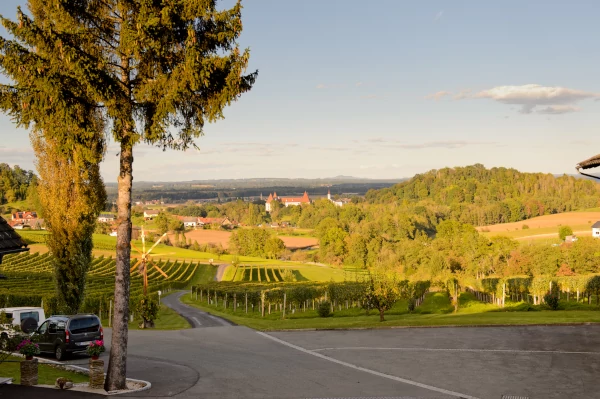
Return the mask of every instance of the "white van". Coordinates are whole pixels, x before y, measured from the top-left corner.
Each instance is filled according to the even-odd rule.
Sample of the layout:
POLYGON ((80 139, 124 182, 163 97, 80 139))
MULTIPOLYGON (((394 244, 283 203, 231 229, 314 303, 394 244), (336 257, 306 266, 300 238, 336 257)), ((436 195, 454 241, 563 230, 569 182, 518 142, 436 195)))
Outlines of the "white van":
POLYGON ((0 308, 0 313, 4 312, 6 316, 12 319, 12 324, 15 326, 19 326, 23 332, 30 333, 36 330, 38 326, 46 320, 45 316, 44 309, 40 307, 13 307, 11 308, 0 308))

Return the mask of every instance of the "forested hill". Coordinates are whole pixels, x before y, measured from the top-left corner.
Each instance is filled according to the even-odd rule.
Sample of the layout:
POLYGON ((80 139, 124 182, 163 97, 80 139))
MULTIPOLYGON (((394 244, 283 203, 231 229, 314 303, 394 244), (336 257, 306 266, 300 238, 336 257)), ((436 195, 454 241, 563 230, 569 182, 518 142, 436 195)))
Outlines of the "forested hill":
POLYGON ((382 204, 388 203, 422 205, 429 210, 433 208, 447 217, 477 226, 518 221, 542 215, 596 207, 600 205, 600 185, 592 181, 566 176, 556 177, 550 174, 534 173, 522 173, 514 169, 502 168, 487 169, 480 164, 470 166, 440 169, 417 175, 407 181, 388 188, 369 191, 366 195, 367 202, 382 204))

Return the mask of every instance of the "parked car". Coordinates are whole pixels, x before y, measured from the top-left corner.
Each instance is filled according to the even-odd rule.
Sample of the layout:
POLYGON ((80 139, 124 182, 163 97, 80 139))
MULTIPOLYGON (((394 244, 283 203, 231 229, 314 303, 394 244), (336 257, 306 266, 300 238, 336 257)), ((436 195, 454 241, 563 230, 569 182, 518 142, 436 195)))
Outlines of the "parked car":
POLYGON ((21 330, 26 333, 30 333, 34 331, 38 328, 38 325, 45 321, 45 316, 44 309, 40 307, 13 307, 11 308, 0 308, 0 313, 4 313, 8 318, 12 320, 11 324, 14 326, 19 326, 21 330))
POLYGON ((32 335, 33 340, 38 343, 41 352, 53 353, 58 361, 63 360, 73 353, 85 351, 88 345, 95 340, 103 340, 103 330, 100 319, 95 314, 79 314, 75 315, 57 315, 49 317, 32 335))

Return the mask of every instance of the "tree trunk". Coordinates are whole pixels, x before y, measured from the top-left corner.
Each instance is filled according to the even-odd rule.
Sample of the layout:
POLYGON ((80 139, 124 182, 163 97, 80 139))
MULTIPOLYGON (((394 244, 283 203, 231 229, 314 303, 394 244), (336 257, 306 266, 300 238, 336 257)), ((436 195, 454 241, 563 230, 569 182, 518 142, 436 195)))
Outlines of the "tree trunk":
POLYGON ((379 309, 380 321, 381 322, 385 321, 384 316, 384 311, 383 309, 379 309))
POLYGON ((117 201, 118 215, 116 262, 113 323, 111 347, 105 385, 105 390, 109 391, 126 389, 126 366, 128 335, 129 300, 130 294, 130 278, 131 232, 132 228, 131 221, 131 209, 133 152, 128 139, 123 138, 121 142, 120 163, 120 173, 118 177, 118 197, 117 201))

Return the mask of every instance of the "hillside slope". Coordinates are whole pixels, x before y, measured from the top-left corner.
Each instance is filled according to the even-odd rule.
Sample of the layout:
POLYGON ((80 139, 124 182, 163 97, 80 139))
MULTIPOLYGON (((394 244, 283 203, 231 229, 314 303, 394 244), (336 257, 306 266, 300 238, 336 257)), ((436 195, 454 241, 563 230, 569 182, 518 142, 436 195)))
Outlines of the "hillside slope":
POLYGON ((534 173, 523 173, 514 169, 502 168, 486 169, 481 163, 471 166, 439 169, 416 175, 408 181, 396 185, 392 187, 367 192, 366 199, 372 203, 393 203, 422 205, 429 209, 434 208, 439 212, 453 219, 478 226, 502 223, 516 222, 538 216, 596 207, 600 204, 600 184, 571 176, 556 177, 550 174, 534 173))

